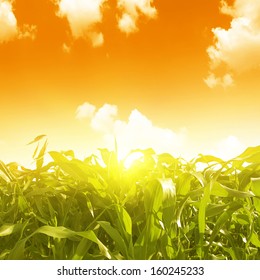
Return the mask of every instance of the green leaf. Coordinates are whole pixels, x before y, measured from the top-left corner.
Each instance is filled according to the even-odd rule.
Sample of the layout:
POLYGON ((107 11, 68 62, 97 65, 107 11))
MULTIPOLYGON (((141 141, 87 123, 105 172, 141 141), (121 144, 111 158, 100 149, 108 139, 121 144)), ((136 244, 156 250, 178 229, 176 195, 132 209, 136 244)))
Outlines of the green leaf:
POLYGON ((234 202, 229 205, 228 209, 225 210, 219 217, 216 222, 213 230, 211 234, 209 242, 210 243, 209 247, 210 246, 216 237, 220 230, 224 227, 226 222, 230 219, 231 219, 233 213, 242 207, 242 205, 241 204, 237 202, 234 202))
POLYGON ((21 260, 25 258, 24 254, 25 252, 25 246, 27 239, 27 238, 20 240, 16 243, 14 247, 11 251, 8 257, 8 260, 21 260))
POLYGON ((219 184, 223 189, 227 191, 230 196, 240 198, 245 198, 254 197, 254 194, 252 192, 248 191, 249 192, 239 191, 235 189, 232 189, 223 185, 224 184, 219 184))
POLYGON ((202 173, 200 172, 191 172, 192 175, 198 180, 202 187, 205 187, 206 183, 206 181, 202 173))
POLYGON ((45 152, 47 147, 47 140, 46 140, 38 155, 36 159, 36 164, 37 170, 41 169, 41 168, 43 165, 45 152))
MULTIPOLYGON (((110 253, 108 249, 98 238, 95 233, 91 230, 87 231, 81 232, 77 232, 77 235, 85 238, 97 244, 99 248, 101 254, 107 258, 107 259, 111 259, 112 258, 110 253)), ((77 249, 76 254, 75 252, 75 257, 78 256, 82 256, 82 251, 87 244, 87 242, 82 242, 77 249)))
POLYGON ((40 135, 36 137, 34 137, 36 138, 27 144, 28 145, 35 143, 39 141, 45 137, 47 136, 43 134, 44 135, 40 135))
POLYGON ((223 186, 222 184, 218 182, 214 182, 212 186, 211 195, 222 197, 228 197, 229 195, 228 189, 227 191, 226 189, 221 186, 223 186))
POLYGON ((206 217, 212 217, 220 215, 224 211, 226 210, 229 205, 230 204, 217 205, 219 204, 209 204, 206 209, 206 217))
POLYGON ((88 181, 88 179, 90 175, 89 171, 89 167, 82 162, 78 160, 69 160, 59 152, 58 152, 53 151, 49 152, 50 156, 54 159, 55 163, 61 167, 61 169, 74 178, 81 181, 88 181))
POLYGON ((126 210, 122 207, 118 205, 117 207, 116 207, 119 220, 121 223, 122 227, 124 231, 125 232, 130 236, 132 236, 132 221, 130 216, 126 210))
POLYGON ((210 201, 210 197, 211 183, 207 185, 206 186, 204 190, 204 194, 202 199, 201 200, 199 207, 198 221, 199 229, 200 234, 204 234, 205 232, 206 220, 205 222, 206 216, 206 208, 208 204, 210 201))
POLYGON ((15 177, 7 167, 4 163, 4 161, 3 163, 0 159, 0 169, 6 177, 3 178, 6 182, 9 178, 9 181, 13 181, 15 178, 15 177))
POLYGON ((255 147, 250 147, 248 148, 241 154, 237 157, 232 160, 236 161, 245 162, 256 163, 260 163, 260 145, 255 147))
POLYGON ((171 178, 162 178, 164 179, 158 178, 159 183, 160 182, 162 189, 163 193, 163 197, 164 207, 167 206, 169 206, 168 203, 174 200, 175 202, 176 192, 176 187, 171 178), (166 204, 168 205, 165 205, 166 204))
POLYGON ((32 157, 34 160, 38 151, 39 145, 39 143, 38 143, 32 157))
POLYGON ((110 223, 105 221, 98 221, 98 223, 107 233, 111 238, 116 245, 119 251, 124 255, 127 260, 128 258, 128 251, 125 243, 124 240, 118 231, 118 230, 113 227, 112 227, 110 223))
POLYGON ((149 215, 154 212, 155 213, 157 213, 162 206, 163 198, 163 192, 162 187, 159 181, 157 180, 153 180, 148 183, 145 189, 144 198, 144 204, 145 206, 146 214, 149 215))
POLYGON ((254 197, 254 195, 252 192, 248 191, 247 192, 241 191, 227 187, 224 185, 218 182, 214 182, 213 187, 212 185, 211 195, 214 195, 222 197, 226 197, 231 196, 229 197, 245 198, 254 197))
POLYGON ((179 163, 178 159, 177 159, 170 154, 168 153, 164 153, 159 155, 158 156, 158 162, 160 162, 162 164, 167 164, 169 166, 177 168, 179 163))
POLYGON ((7 236, 12 234, 18 231, 22 228, 23 225, 21 224, 5 224, 0 227, 0 237, 7 236))
POLYGON ((259 248, 260 248, 260 241, 258 236, 254 231, 251 237, 251 240, 250 240, 252 244, 259 248))
POLYGON ((65 227, 61 226, 57 227, 49 226, 43 226, 39 228, 34 232, 34 234, 39 233, 41 233, 49 236, 55 238, 70 238, 74 237, 77 233, 76 232, 69 229, 65 227))
POLYGON ((212 186, 214 182, 212 180, 210 183, 206 185, 204 189, 204 193, 202 198, 200 202, 199 208, 198 219, 199 237, 199 242, 197 250, 200 259, 204 259, 204 255, 203 244, 205 231, 206 225, 206 208, 210 201, 210 194, 212 186))
POLYGON ((256 196, 260 197, 260 178, 251 178, 251 189, 255 196, 256 196))
POLYGON ((190 190, 191 186, 191 181, 195 178, 189 173, 184 173, 180 174, 177 180, 177 194, 185 196, 190 190))
POLYGON ((255 196, 258 196, 254 198, 253 199, 254 205, 257 211, 260 213, 260 178, 251 178, 250 186, 252 191, 253 192, 255 196))
POLYGON ((217 157, 209 155, 205 155, 199 154, 199 159, 198 157, 195 161, 195 163, 199 162, 204 163, 210 164, 208 163, 214 162, 222 164, 225 162, 223 160, 217 157))
POLYGON ((90 247, 92 244, 93 243, 88 240, 89 239, 82 238, 78 245, 74 254, 72 258, 72 260, 82 260, 88 251, 90 247))

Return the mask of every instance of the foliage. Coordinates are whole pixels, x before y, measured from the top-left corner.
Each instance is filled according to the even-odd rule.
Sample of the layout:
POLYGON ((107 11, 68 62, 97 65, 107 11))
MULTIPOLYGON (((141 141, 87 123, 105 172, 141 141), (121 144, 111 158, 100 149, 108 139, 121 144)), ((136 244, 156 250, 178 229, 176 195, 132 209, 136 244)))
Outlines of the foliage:
POLYGON ((151 149, 134 151, 130 154, 138 153, 143 155, 134 161, 130 167, 126 168, 123 161, 118 161, 116 152, 100 149, 101 158, 93 155, 82 161, 74 157, 73 151, 59 152, 49 151, 52 161, 44 166, 44 157, 46 153, 47 141, 38 146, 45 136, 41 135, 28 144, 39 143, 33 155, 36 164, 35 169, 28 169, 15 163, 6 164, 0 161, 0 259, 71 259, 75 260, 88 259, 136 259, 238 259, 247 260, 260 259, 260 147, 251 147, 234 159, 227 161, 211 156, 201 155, 188 162, 165 153, 158 155, 151 149), (203 164, 204 168, 200 172, 197 166, 203 164))

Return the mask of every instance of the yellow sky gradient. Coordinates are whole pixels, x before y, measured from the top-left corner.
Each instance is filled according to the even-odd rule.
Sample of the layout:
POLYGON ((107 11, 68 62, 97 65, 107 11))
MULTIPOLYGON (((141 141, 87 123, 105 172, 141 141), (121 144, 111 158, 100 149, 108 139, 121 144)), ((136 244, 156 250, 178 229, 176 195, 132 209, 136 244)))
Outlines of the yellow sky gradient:
POLYGON ((247 147, 259 145, 260 141, 259 119, 260 87, 260 4, 258 0, 221 1, 217 0, 178 1, 122 0, 0 0, 0 159, 6 162, 16 161, 26 165, 30 161, 34 147, 25 145, 40 134, 47 134, 50 150, 74 149, 79 157, 83 157, 103 147, 113 148, 113 136, 117 138, 121 153, 133 148, 153 147, 157 152, 169 152, 176 156, 193 157, 200 153, 210 153, 226 158, 236 155, 247 147))

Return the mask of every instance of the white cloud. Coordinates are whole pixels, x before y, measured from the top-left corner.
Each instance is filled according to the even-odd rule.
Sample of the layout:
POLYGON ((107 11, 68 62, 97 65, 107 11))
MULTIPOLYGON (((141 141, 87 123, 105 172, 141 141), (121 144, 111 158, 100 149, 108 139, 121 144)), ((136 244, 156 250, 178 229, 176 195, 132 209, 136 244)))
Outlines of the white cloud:
POLYGON ((212 147, 203 151, 201 151, 201 153, 206 155, 206 154, 215 156, 220 158, 224 160, 229 160, 237 156, 241 153, 246 149, 246 145, 240 141, 238 137, 233 135, 229 135, 215 143, 212 147))
POLYGON ((0 43, 6 42, 12 40, 16 38, 21 39, 29 38, 33 40, 34 40, 36 36, 37 28, 35 25, 31 25, 25 24, 20 27, 17 24, 17 20, 13 11, 13 1, 9 0, 0 0, 0 43))
POLYGON ((69 54, 71 51, 71 46, 67 45, 69 44, 63 43, 62 48, 63 52, 69 54))
POLYGON ((80 119, 79 120, 86 118, 92 118, 96 109, 97 108, 93 105, 86 102, 76 108, 76 119, 80 119))
POLYGON ((232 86, 234 82, 233 79, 232 75, 228 73, 226 74, 222 77, 217 77, 214 73, 210 72, 207 78, 204 79, 204 81, 208 87, 213 88, 217 86, 222 86, 224 88, 232 86))
POLYGON ((29 38, 27 39, 35 40, 37 32, 37 26, 35 25, 24 24, 20 29, 19 27, 18 38, 19 39, 24 39, 29 38))
POLYGON ((59 8, 58 15, 61 17, 66 17, 69 23, 72 34, 75 39, 82 38, 86 39, 87 37, 92 43, 93 47, 97 47, 102 45, 104 40, 103 38, 103 34, 97 30, 97 23, 102 22, 102 12, 101 10, 102 6, 106 0, 57 0, 57 4, 59 8))
MULTIPOLYGON (((179 150, 185 142, 186 132, 187 131, 183 130, 178 133, 176 133, 170 129, 166 128, 161 128, 155 125, 144 115, 136 109, 134 109, 129 116, 128 121, 124 121, 118 120, 114 123, 114 131, 119 143, 119 149, 121 143, 121 148, 122 152, 126 154, 130 150, 138 148, 145 149, 151 147, 159 153, 170 151, 177 156, 177 150, 179 150)), ((111 138, 111 143, 113 143, 112 140, 111 138)))
POLYGON ((115 121, 115 119, 117 115, 117 110, 118 112, 117 106, 108 104, 106 104, 99 108, 91 120, 91 126, 93 129, 102 133, 109 133, 113 134, 113 129, 115 121))
POLYGON ((3 42, 11 40, 16 37, 18 32, 17 27, 17 21, 15 16, 13 12, 12 2, 10 1, 4 0, 0 0, 0 42, 3 42))
POLYGON ((88 35, 92 42, 93 47, 99 47, 103 45, 104 41, 104 37, 102 33, 100 32, 89 32, 89 34, 88 35))
POLYGON ((121 31, 126 33, 130 33, 134 32, 138 30, 137 26, 137 22, 140 16, 141 15, 142 15, 148 18, 155 18, 157 14, 157 12, 156 8, 152 6, 153 4, 153 0, 118 0, 117 4, 118 8, 122 13, 118 20, 118 26, 121 31))
POLYGON ((236 156, 242 152, 245 148, 243 144, 239 141, 239 139, 235 136, 234 136, 231 135, 226 138, 222 140, 218 143, 217 148, 216 155, 225 160, 228 160, 236 156))
POLYGON ((121 18, 120 18, 118 22, 118 26, 120 30, 126 33, 132 33, 137 31, 138 30, 136 24, 135 19, 128 14, 126 13, 124 13, 121 18))
POLYGON ((157 153, 166 152, 170 152, 177 156, 179 156, 183 147, 186 137, 186 130, 184 129, 177 133, 167 128, 161 128, 156 126, 144 115, 135 108, 130 114, 127 121, 122 120, 118 118, 118 108, 114 105, 106 104, 97 110, 96 107, 88 103, 85 103, 78 107, 76 118, 79 118, 79 112, 82 119, 84 117, 89 119, 92 129, 100 133, 103 137, 104 143, 108 148, 113 149, 114 145, 114 137, 116 137, 121 157, 126 156, 127 153, 134 149, 140 149, 153 148, 157 153))
MULTIPOLYGON (((226 29, 219 27, 212 29, 214 35, 215 41, 214 45, 210 46, 207 51, 210 59, 210 67, 212 72, 224 65, 228 72, 241 73, 256 68, 260 68, 260 51, 259 53, 260 45, 260 0, 236 0, 233 6, 229 6, 226 1, 221 1, 221 12, 232 16, 231 23, 229 29, 226 29)), ((205 81, 207 84, 207 79, 205 81)))

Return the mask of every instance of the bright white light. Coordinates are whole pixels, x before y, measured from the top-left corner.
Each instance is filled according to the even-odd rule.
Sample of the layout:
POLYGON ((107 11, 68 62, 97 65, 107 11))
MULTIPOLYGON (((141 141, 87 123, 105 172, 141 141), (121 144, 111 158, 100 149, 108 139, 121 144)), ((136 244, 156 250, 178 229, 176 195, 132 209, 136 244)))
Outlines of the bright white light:
MULTIPOLYGON (((144 155, 143 154, 142 152, 134 152, 129 155, 130 156, 125 157, 125 159, 123 159, 123 163, 125 168, 128 169, 138 160, 142 159, 144 155)), ((119 160, 124 156, 124 152, 123 154, 119 154, 119 160)))

